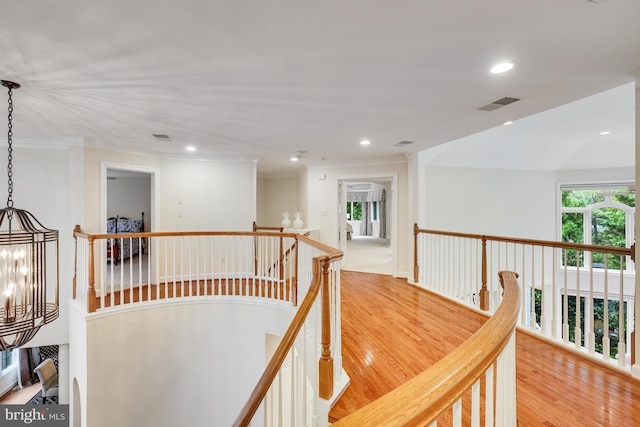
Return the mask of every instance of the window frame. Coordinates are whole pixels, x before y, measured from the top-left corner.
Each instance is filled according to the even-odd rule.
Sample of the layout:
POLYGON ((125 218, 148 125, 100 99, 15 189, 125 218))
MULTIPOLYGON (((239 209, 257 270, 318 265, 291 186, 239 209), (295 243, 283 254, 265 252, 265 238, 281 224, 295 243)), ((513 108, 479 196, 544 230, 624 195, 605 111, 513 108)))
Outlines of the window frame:
MULTIPOLYGON (((592 244, 593 235, 592 230, 592 213, 597 210, 603 208, 613 208, 621 210, 625 213, 625 237, 626 247, 630 247, 635 241, 635 206, 630 206, 613 200, 614 194, 611 193, 616 190, 636 188, 634 181, 621 181, 619 182, 566 183, 559 184, 557 197, 558 203, 557 217, 558 219, 558 241, 562 241, 563 237, 563 213, 575 213, 583 215, 583 244, 592 244), (562 196, 564 191, 602 191, 604 200, 582 207, 564 207, 562 204, 562 196)), ((630 273, 635 274, 635 264, 627 257, 625 265, 624 273, 630 273)), ((591 260, 585 257, 583 269, 591 267, 591 260)))

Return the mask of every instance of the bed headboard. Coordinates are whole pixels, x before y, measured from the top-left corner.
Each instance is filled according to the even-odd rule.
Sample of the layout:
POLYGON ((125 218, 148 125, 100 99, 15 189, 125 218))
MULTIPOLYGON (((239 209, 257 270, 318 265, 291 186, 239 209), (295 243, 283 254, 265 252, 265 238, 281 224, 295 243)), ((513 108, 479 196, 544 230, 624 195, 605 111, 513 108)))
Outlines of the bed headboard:
POLYGON ((129 219, 121 216, 111 217, 107 219, 107 233, 111 234, 120 233, 133 233, 144 232, 144 211, 141 214, 141 219, 129 219))

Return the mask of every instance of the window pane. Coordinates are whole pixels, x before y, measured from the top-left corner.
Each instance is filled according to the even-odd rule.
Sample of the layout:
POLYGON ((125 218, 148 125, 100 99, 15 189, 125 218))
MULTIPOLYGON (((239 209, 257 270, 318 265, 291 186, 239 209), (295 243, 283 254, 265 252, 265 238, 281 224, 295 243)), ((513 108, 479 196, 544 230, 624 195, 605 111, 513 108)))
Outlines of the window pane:
POLYGON ((12 365, 12 356, 13 352, 11 351, 2 351, 2 363, 1 370, 3 370, 12 365))
MULTIPOLYGON (((562 239, 564 242, 579 243, 584 243, 584 214, 580 213, 562 213, 562 239)), ((576 250, 566 250, 566 258, 568 266, 577 266, 578 254, 576 250)), ((584 266, 584 252, 580 252, 580 266, 584 266)), ((564 263, 564 254, 562 262, 564 263)))
POLYGON ((565 242, 584 243, 584 215, 581 213, 562 213, 562 240, 565 242))
POLYGON ((616 202, 632 207, 635 207, 635 194, 629 194, 629 190, 614 190, 612 199, 616 202))
POLYGON ((585 207, 592 204, 604 201, 604 192, 601 190, 572 190, 568 191, 562 191, 562 207, 585 207))
MULTIPOLYGON (((597 245, 622 247, 626 247, 626 217, 625 212, 620 209, 609 207, 593 210, 591 223, 592 235, 592 244, 597 245)), ((613 269, 620 269, 620 256, 609 255, 607 259, 608 268, 613 269)), ((593 253, 593 264, 595 268, 604 268, 604 254, 600 253, 593 253)), ((625 265, 625 261, 623 258, 623 269, 625 265)))
POLYGON ((625 212, 620 209, 608 207, 592 210, 592 244, 597 245, 624 247, 626 246, 626 239, 625 226, 626 217, 625 212))
POLYGON ((352 219, 355 220, 361 220, 362 218, 361 212, 362 208, 362 203, 360 202, 353 202, 353 212, 352 219))

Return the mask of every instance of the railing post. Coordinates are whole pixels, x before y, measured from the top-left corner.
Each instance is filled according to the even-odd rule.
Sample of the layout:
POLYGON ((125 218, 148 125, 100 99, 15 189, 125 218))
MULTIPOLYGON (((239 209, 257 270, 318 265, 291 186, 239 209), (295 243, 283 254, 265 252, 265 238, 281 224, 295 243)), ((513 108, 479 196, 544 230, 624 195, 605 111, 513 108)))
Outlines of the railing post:
POLYGON ((486 248, 487 240, 486 236, 482 236, 482 287, 480 291, 480 309, 485 311, 489 310, 489 293, 487 287, 487 250, 486 248))
MULTIPOLYGON (((331 338, 331 326, 330 322, 331 314, 329 287, 329 274, 330 260, 326 259, 322 262, 321 307, 322 319, 321 342, 322 350, 319 362, 319 396, 326 400, 330 399, 333 394, 334 363, 330 348, 331 338)), ((317 269, 317 263, 314 263, 314 270, 317 269)))
POLYGON ((283 243, 283 237, 280 237, 279 240, 279 280, 283 281, 282 282, 282 283, 286 283, 285 271, 284 266, 286 256, 283 243))
POLYGON ((417 223, 414 223, 414 283, 418 283, 419 272, 418 255, 418 231, 419 229, 417 223))
POLYGON ((96 311, 96 293, 95 289, 94 254, 94 240, 93 236, 89 236, 88 240, 89 242, 89 254, 88 279, 87 302, 87 311, 91 313, 96 311))
POLYGON ((81 227, 77 224, 73 231, 75 251, 74 260, 74 271, 72 285, 73 285, 72 292, 72 298, 75 300, 77 297, 76 289, 77 285, 77 265, 78 249, 77 238, 76 233, 81 233, 81 227))

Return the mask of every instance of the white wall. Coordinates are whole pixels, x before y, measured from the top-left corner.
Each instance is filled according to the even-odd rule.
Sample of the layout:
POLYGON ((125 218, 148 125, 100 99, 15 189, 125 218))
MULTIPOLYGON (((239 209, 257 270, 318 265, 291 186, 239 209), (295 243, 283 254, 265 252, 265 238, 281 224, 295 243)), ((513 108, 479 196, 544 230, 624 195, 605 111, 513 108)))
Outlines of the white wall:
POLYGON ((160 213, 159 226, 161 230, 182 231, 227 230, 251 230, 253 222, 256 218, 256 195, 257 191, 256 166, 254 162, 234 162, 163 160, 160 169, 160 198, 159 205, 160 213))
POLYGON ((256 216, 256 223, 260 225, 269 223, 268 200, 268 179, 258 177, 257 184, 256 216))
MULTIPOLYGON (((80 193, 82 174, 82 164, 78 161, 82 149, 73 142, 46 145, 42 146, 32 144, 22 145, 18 142, 14 142, 13 155, 14 207, 30 211, 45 227, 58 230, 59 234, 59 293, 60 315, 57 320, 41 328, 33 340, 29 342, 28 347, 55 345, 68 342, 68 316, 67 303, 71 296, 74 261, 74 250, 73 229, 75 224, 79 223, 82 215, 80 193)), ((53 295, 54 279, 49 275, 47 283, 49 295, 53 295)))
POLYGON ((391 206, 393 197, 397 197, 397 219, 392 215, 388 216, 390 222, 397 221, 397 231, 395 252, 396 258, 396 264, 394 268, 394 274, 400 277, 407 277, 412 268, 413 256, 413 221, 408 210, 408 168, 406 162, 344 167, 309 168, 306 175, 306 182, 305 186, 308 198, 305 210, 306 218, 305 227, 320 230, 320 240, 325 243, 334 247, 338 248, 338 181, 358 178, 364 181, 375 178, 396 177, 396 187, 387 194, 387 203, 391 206))
POLYGON ((86 356, 86 367, 73 365, 72 371, 88 378, 85 418, 87 426, 194 426, 231 425, 262 373, 266 361, 267 334, 282 336, 294 315, 291 308, 215 301, 167 304, 150 304, 145 307, 104 315, 97 314, 87 317, 86 330, 89 352, 86 356))
MULTIPOLYGON (((107 219, 103 218, 101 202, 101 178, 100 173, 103 162, 107 162, 145 168, 159 171, 161 163, 159 159, 127 153, 122 153, 106 150, 84 147, 82 163, 84 167, 84 171, 82 181, 84 185, 82 195, 83 199, 84 213, 83 220, 79 223, 84 231, 92 233, 100 232, 101 226, 107 219)), ((154 222, 154 228, 159 231, 157 219, 152 219, 154 222)), ((106 205, 103 210, 106 214, 106 205)), ((106 202, 106 194, 104 199, 106 202)))
MULTIPOLYGON (((307 184, 309 177, 309 173, 306 168, 298 172, 297 181, 297 204, 298 208, 296 211, 302 212, 303 228, 317 228, 310 225, 312 222, 309 213, 309 202, 311 191, 307 184)), ((322 238, 320 236, 312 237, 317 240, 322 238)))
POLYGON ((419 196, 425 198, 424 224, 419 224, 420 227, 440 230, 548 240, 555 240, 557 214, 556 209, 556 195, 557 189, 555 172, 463 168, 423 165, 425 180, 422 191, 419 196))
POLYGON ((583 183, 604 182, 627 181, 631 181, 635 182, 635 168, 628 167, 630 168, 608 168, 581 170, 575 170, 557 171, 557 180, 559 184, 566 183, 583 183))
POLYGON ((256 165, 254 161, 211 161, 180 159, 160 159, 91 148, 84 148, 84 205, 85 211, 83 229, 90 232, 98 232, 103 219, 100 210, 100 169, 103 162, 131 165, 132 167, 147 168, 156 172, 155 189, 157 211, 154 220, 154 231, 246 230, 250 230, 256 215, 256 197, 257 192, 256 165))
MULTIPOLYGON (((73 272, 73 259, 74 242, 72 232, 75 224, 79 223, 82 217, 81 191, 82 187, 82 150, 78 141, 73 140, 63 141, 50 141, 46 144, 14 140, 13 149, 13 199, 15 208, 27 210, 31 213, 47 228, 59 230, 59 262, 58 266, 59 282, 59 298, 60 314, 58 319, 41 328, 34 338, 27 345, 28 347, 63 344, 69 342, 68 327, 68 301, 71 296, 73 272)), ((47 294, 54 295, 55 281, 52 269, 53 263, 48 263, 47 294)), ((67 378, 61 378, 60 383, 61 403, 67 403, 68 383, 67 378)), ((8 373, 10 378, 0 379, 0 388, 8 384, 13 385, 17 377, 17 371, 8 373)))
POLYGON ((114 179, 107 180, 107 218, 119 216, 131 219, 140 219, 143 211, 145 215, 144 222, 144 231, 150 231, 151 197, 151 184, 150 175, 142 177, 118 177, 114 179))
POLYGON ((258 186, 258 225, 262 226, 277 227, 281 226, 283 212, 289 212, 291 221, 294 219, 294 213, 299 210, 298 199, 298 177, 294 175, 282 177, 274 177, 260 178, 258 186))

